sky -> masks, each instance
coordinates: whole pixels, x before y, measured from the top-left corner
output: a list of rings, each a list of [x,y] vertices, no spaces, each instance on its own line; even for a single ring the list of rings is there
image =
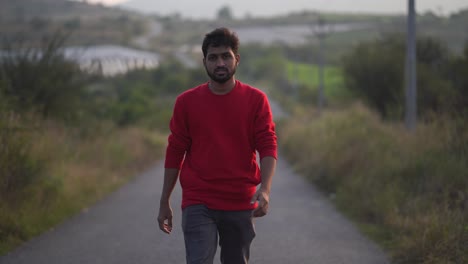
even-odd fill
[[[132,3],[132,6],[138,6],[140,11],[157,13],[163,15],[178,13],[185,17],[200,18],[213,18],[216,14],[217,10],[223,6],[228,5],[231,9],[236,17],[241,17],[247,14],[255,16],[268,16],[282,14],[303,10],[312,10],[332,12],[356,12],[379,13],[405,13],[407,8],[407,0],[290,0],[286,1],[282,0],[238,0],[234,1],[224,0],[179,0],[175,1],[159,0],[87,0],[88,2],[99,3],[110,5]],[[416,8],[418,13],[429,11],[445,15],[455,12],[460,9],[464,9],[468,8],[468,0],[416,0]]]

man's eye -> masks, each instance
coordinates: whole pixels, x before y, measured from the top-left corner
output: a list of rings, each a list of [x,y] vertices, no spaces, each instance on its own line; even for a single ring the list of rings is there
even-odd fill
[[[216,59],[216,56],[210,56],[209,55],[208,60],[213,61],[217,60]]]
[[[223,59],[227,59],[231,58],[231,55],[229,54],[224,54],[223,57]]]

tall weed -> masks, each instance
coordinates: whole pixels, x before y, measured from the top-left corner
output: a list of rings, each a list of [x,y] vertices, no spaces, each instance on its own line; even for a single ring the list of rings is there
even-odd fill
[[[35,157],[31,154],[32,136],[35,132],[33,127],[26,125],[22,118],[17,115],[13,112],[0,112],[0,199],[14,204],[14,200],[19,198],[27,188],[41,180],[44,176],[45,168],[44,164],[40,159]]]
[[[14,247],[54,226],[65,219],[94,203],[146,169],[161,157],[166,143],[166,138],[160,134],[133,127],[119,129],[107,124],[102,127],[95,127],[95,135],[82,135],[79,128],[70,128],[54,121],[42,121],[34,133],[29,134],[18,144],[21,155],[16,155],[23,159],[9,166],[14,171],[20,171],[24,165],[25,160],[35,165],[22,170],[31,173],[29,184],[22,183],[24,187],[11,188],[13,194],[4,199],[2,191],[0,202],[0,254],[3,254]],[[14,149],[10,145],[9,154]]]
[[[369,234],[381,242],[389,251],[396,263],[426,264],[439,263],[468,263],[468,178],[466,174],[468,170],[468,135],[465,134],[468,121],[463,118],[456,119],[438,116],[425,123],[421,123],[415,133],[408,133],[400,123],[384,123],[376,115],[360,105],[356,105],[349,110],[324,113],[320,118],[313,120],[305,116],[294,118],[282,125],[279,132],[282,138],[280,142],[285,154],[298,171],[309,178],[334,199],[338,207],[355,220]]]

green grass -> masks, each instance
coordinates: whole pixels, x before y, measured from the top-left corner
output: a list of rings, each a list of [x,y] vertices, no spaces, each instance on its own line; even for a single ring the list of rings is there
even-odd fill
[[[318,88],[319,84],[319,67],[316,65],[301,63],[297,63],[289,61],[286,66],[288,79],[291,83],[297,84],[304,87],[309,90],[316,92]],[[340,68],[335,66],[326,66],[324,70],[324,90],[325,96],[329,102],[340,101],[350,97],[349,91],[345,89],[344,83],[343,76],[342,72]]]

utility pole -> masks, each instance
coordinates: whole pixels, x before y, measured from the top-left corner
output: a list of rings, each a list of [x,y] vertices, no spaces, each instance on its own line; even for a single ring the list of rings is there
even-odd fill
[[[406,66],[406,76],[405,119],[405,123],[408,130],[412,131],[416,128],[417,114],[417,88],[416,65],[416,19],[415,4],[415,0],[408,0],[407,32],[407,43]]]
[[[326,33],[327,29],[325,27],[325,22],[323,18],[319,17],[318,21],[318,25],[319,27],[316,34],[318,39],[319,49],[319,65],[318,69],[319,75],[318,99],[317,105],[319,114],[322,112],[324,104],[325,99],[324,92],[324,45],[324,38],[326,37]]]

